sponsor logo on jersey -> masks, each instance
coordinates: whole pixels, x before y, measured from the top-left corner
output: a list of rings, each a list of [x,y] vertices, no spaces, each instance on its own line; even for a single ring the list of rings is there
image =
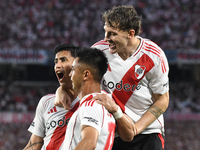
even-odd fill
[[[87,119],[89,121],[87,122],[92,122],[96,124],[97,126],[98,124],[98,120],[95,119],[91,117],[85,117],[82,119]]]
[[[135,73],[134,71],[135,76],[137,79],[141,79],[143,76],[146,69],[146,67],[144,66],[139,65],[135,65]]]
[[[135,89],[138,90],[142,87],[141,86],[140,84],[135,85],[137,84],[130,85],[132,84],[127,83],[123,83],[123,80],[122,80],[118,83],[115,84],[115,83],[111,81],[110,80],[107,84],[105,80],[103,80],[103,86],[104,86],[112,90],[113,89],[115,89],[119,91],[123,90],[127,92],[130,91],[134,91]]]
[[[58,126],[61,127],[62,127],[68,124],[68,123],[70,119],[71,118],[66,118],[66,116],[63,117],[63,118],[57,121],[54,120],[49,123],[46,123],[46,127],[49,131],[50,128],[54,128]]]

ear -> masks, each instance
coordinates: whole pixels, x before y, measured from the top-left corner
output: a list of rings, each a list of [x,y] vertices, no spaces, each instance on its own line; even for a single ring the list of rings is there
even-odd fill
[[[90,70],[85,70],[83,73],[83,79],[86,80],[88,79],[91,74]]]
[[[129,40],[130,39],[134,37],[135,35],[135,30],[131,29],[130,31],[129,29],[128,35]]]

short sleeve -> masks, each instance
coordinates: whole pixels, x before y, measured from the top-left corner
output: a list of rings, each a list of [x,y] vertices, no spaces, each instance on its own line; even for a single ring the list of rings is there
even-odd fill
[[[45,136],[45,127],[43,113],[44,110],[43,105],[43,98],[41,98],[37,106],[36,110],[36,114],[34,119],[31,125],[28,130],[34,134],[38,136],[43,137]]]
[[[103,123],[103,106],[98,104],[95,102],[94,101],[96,100],[93,100],[93,104],[92,101],[90,104],[86,105],[84,105],[85,103],[81,106],[80,110],[80,114],[81,126],[83,125],[87,125],[93,127],[98,130],[99,134]]]

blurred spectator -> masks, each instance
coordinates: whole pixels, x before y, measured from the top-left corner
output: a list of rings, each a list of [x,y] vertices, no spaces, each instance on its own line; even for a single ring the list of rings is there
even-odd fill
[[[53,94],[58,86],[56,83],[54,86],[54,84],[46,86],[31,86],[31,84],[28,86],[24,86],[14,85],[4,86],[0,87],[0,111],[19,112],[35,111],[37,105],[40,99],[43,96],[47,94],[52,93]]]
[[[3,49],[41,49],[50,50],[59,43],[70,42],[82,46],[90,46],[100,39],[104,38],[103,26],[101,23],[101,12],[116,5],[126,4],[130,4],[135,6],[138,12],[143,18],[143,29],[142,36],[149,38],[156,42],[163,49],[175,49],[180,48],[189,49],[193,48],[200,49],[200,40],[198,36],[200,33],[200,22],[199,18],[200,8],[200,0],[161,0],[163,1],[155,0],[156,1],[148,0],[120,0],[122,1],[112,0],[68,0],[64,1],[58,0],[52,0],[46,1],[42,0],[34,1],[18,0],[20,1],[5,0],[1,0],[0,11],[0,47]]]
[[[181,114],[196,113],[200,113],[200,97],[199,92],[200,94],[200,88],[199,83],[181,82],[180,83],[170,84],[170,103],[169,107],[167,111],[169,111],[166,113],[177,113]]]
[[[166,120],[165,123],[166,132],[165,143],[165,149],[168,150],[198,150],[200,146],[199,140],[200,138],[200,134],[199,136],[200,131],[199,124],[200,126],[200,121],[196,120],[197,121],[184,121]],[[22,124],[18,123],[20,124],[1,124],[0,133],[0,149],[3,150],[20,150],[24,148],[28,141],[30,136],[31,136],[29,132],[26,130],[29,126],[31,124]]]
[[[39,100],[43,95],[51,93],[54,93],[56,89],[58,86],[57,84],[45,85],[42,86],[42,82],[40,86],[30,86],[32,85],[26,86],[13,85],[7,86],[1,86],[0,89],[0,111],[9,111],[18,112],[35,111],[35,109],[37,105]],[[170,103],[169,107],[166,112],[166,114],[173,113],[185,114],[192,113],[199,113],[200,115],[200,87],[198,83],[182,82],[178,82],[180,83],[170,83]]]

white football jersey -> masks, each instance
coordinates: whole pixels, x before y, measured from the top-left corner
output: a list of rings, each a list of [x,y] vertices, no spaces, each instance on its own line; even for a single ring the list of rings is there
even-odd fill
[[[81,129],[82,125],[87,125],[92,127],[96,129],[99,133],[99,135],[97,143],[95,150],[111,150],[113,144],[115,132],[115,120],[113,116],[105,109],[105,107],[95,102],[97,100],[92,100],[93,96],[97,94],[98,93],[95,93],[84,96],[80,102],[80,105],[76,112],[73,114],[68,124],[64,142],[63,141],[62,149],[65,150],[74,150],[77,145],[81,140]]]
[[[73,101],[71,105],[72,109],[69,111],[70,110],[66,110],[62,107],[59,107],[54,105],[55,98],[55,94],[50,94],[41,98],[37,107],[36,111],[36,115],[33,121],[28,130],[29,131],[34,134],[38,136],[43,137],[44,141],[44,146],[43,144],[42,150],[59,150],[62,143],[64,139],[65,134],[67,125],[72,115],[78,107],[79,105],[79,99],[77,98]]]
[[[105,52],[108,59],[108,69],[102,81],[102,89],[109,93],[111,93],[114,100],[128,116],[132,118],[134,122],[140,119],[141,117],[148,109],[154,102],[152,95],[152,93],[158,94],[162,94],[166,93],[169,89],[168,80],[168,76],[169,68],[167,59],[162,49],[158,45],[151,41],[147,39],[142,38],[138,36],[141,41],[139,46],[132,56],[125,60],[124,60],[116,53],[112,55],[109,51],[109,46],[107,42],[103,40],[98,42],[91,47],[94,47],[100,49]],[[143,134],[156,133],[164,133],[164,122],[163,115],[162,115],[157,119],[148,127],[142,132]]]

